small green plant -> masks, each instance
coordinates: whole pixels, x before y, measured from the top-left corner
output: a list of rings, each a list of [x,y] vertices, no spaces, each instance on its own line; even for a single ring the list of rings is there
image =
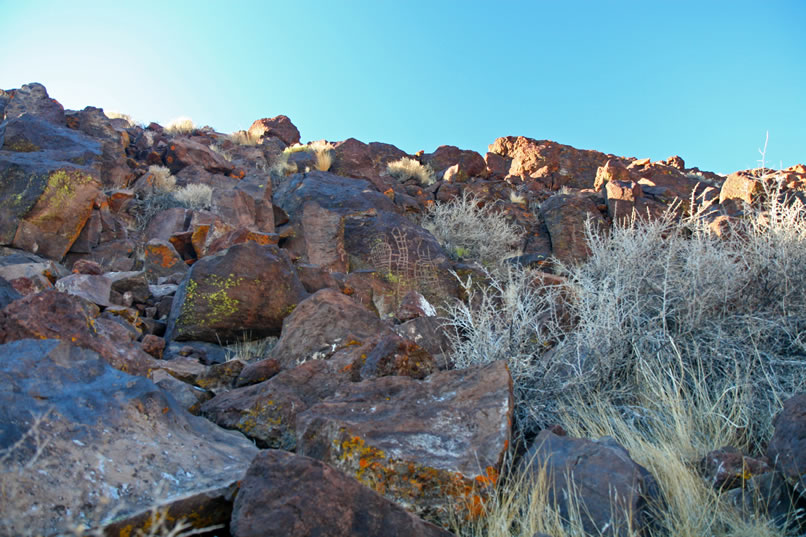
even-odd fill
[[[430,165],[424,165],[415,159],[408,157],[404,157],[398,161],[390,162],[387,166],[386,173],[395,179],[399,182],[404,182],[410,179],[416,179],[419,184],[426,186],[433,184],[436,181],[434,171]]]

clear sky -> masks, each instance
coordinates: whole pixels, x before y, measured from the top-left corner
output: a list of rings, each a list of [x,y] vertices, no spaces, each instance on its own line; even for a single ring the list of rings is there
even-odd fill
[[[225,133],[247,128],[255,118],[289,115],[305,140],[354,138],[392,143],[409,152],[450,144],[482,152],[499,136],[523,135],[621,155],[658,160],[678,153],[690,165],[723,173],[755,166],[769,130],[768,165],[806,163],[806,0],[663,0],[403,1],[369,0],[297,1],[72,1],[0,0],[0,88],[10,89],[32,81],[40,82],[69,109],[90,105],[131,114],[137,121],[165,123],[181,115]]]

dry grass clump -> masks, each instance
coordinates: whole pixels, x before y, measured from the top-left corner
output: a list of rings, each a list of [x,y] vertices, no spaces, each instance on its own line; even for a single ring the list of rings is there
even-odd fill
[[[434,172],[430,165],[424,165],[415,159],[408,157],[404,157],[399,160],[391,162],[387,165],[386,173],[401,183],[411,179],[416,179],[419,184],[425,186],[433,184],[436,180]]]
[[[204,210],[209,209],[212,204],[212,194],[213,190],[210,186],[202,184],[189,184],[173,192],[173,196],[178,202],[191,209],[198,210]]]
[[[188,134],[192,133],[195,129],[195,126],[191,118],[187,117],[180,117],[170,121],[165,128],[166,132],[171,135]]]
[[[130,127],[136,124],[132,117],[127,114],[115,111],[111,111],[107,112],[105,111],[104,113],[108,119],[120,119],[124,120],[128,123]]]
[[[153,183],[154,188],[163,192],[171,192],[175,189],[176,183],[176,179],[172,175],[169,169],[163,166],[153,165],[148,168],[147,173],[153,175],[154,180]]]
[[[307,152],[313,154],[315,161],[314,168],[319,171],[328,171],[332,165],[333,159],[333,145],[324,140],[319,140],[304,145],[300,144],[295,144],[287,147],[282,151],[285,156],[285,162],[287,163],[289,155],[300,152]]]
[[[249,340],[245,338],[227,346],[227,361],[238,359],[245,362],[249,362],[260,359],[265,358],[278,341],[277,337],[270,336],[266,338],[255,340]]]
[[[434,235],[446,251],[455,259],[462,258],[477,260],[492,271],[500,267],[505,259],[519,254],[523,231],[520,227],[511,223],[491,205],[482,206],[477,198],[466,193],[447,203],[434,204],[429,207],[421,223],[423,227]]]
[[[247,131],[239,130],[229,135],[229,139],[234,143],[238,145],[247,146],[255,146],[261,144],[261,137],[256,137],[252,135]]]

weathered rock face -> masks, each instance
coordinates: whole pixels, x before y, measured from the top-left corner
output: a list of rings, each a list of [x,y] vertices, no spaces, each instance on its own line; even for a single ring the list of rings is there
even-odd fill
[[[4,109],[5,119],[12,119],[26,114],[38,117],[55,124],[60,125],[65,125],[65,115],[63,106],[55,100],[50,98],[45,87],[39,83],[24,84],[21,88],[16,90],[11,98],[7,103]]]
[[[111,306],[110,297],[112,286],[112,281],[108,278],[102,275],[72,274],[58,280],[55,286],[59,291],[78,296],[90,302],[100,306]]]
[[[6,279],[0,276],[0,309],[2,309],[12,302],[22,297]]]
[[[248,131],[249,135],[255,139],[270,137],[275,137],[280,139],[288,146],[300,143],[300,132],[287,116],[280,115],[273,118],[265,118],[257,120],[251,125]]]
[[[156,283],[161,277],[167,277],[177,273],[185,274],[189,269],[171,242],[158,239],[152,239],[146,243],[144,250],[144,268],[146,277],[148,281]]]
[[[731,489],[744,486],[745,482],[751,477],[769,472],[771,469],[767,461],[746,456],[739,450],[730,446],[726,446],[708,453],[700,462],[700,470],[707,481],[716,489]]]
[[[595,203],[587,195],[555,194],[541,205],[540,210],[550,236],[553,255],[565,263],[574,263],[584,260],[590,253],[585,236],[585,223],[590,218],[594,226],[604,227],[604,221]]]
[[[60,339],[95,351],[114,368],[136,375],[145,376],[152,370],[158,368],[157,362],[127,337],[121,337],[121,327],[115,321],[99,318],[99,308],[79,297],[52,290],[29,295],[8,305],[3,311],[4,315],[1,325],[0,332],[3,336],[3,343],[29,338],[40,339]]]
[[[115,510],[122,515],[142,510],[163,499],[227,487],[240,478],[257,451],[252,444],[240,435],[222,430],[205,420],[190,415],[149,380],[128,375],[112,368],[93,351],[54,340],[22,340],[0,346],[0,424],[0,450],[11,448],[10,458],[3,461],[4,471],[13,471],[15,478],[2,483],[4,501],[0,503],[0,532],[6,535],[45,534],[74,529],[77,523],[92,524]],[[203,519],[207,501],[197,504],[196,514]],[[35,460],[34,454],[39,446],[45,449]],[[154,496],[161,486],[161,498]]]
[[[129,143],[129,135],[125,129],[114,125],[114,121],[106,117],[102,109],[94,107],[88,107],[72,115],[70,119],[75,121],[77,129],[100,142],[102,147],[101,178],[106,188],[125,188],[133,177],[132,171],[126,164],[126,157],[125,150]]]
[[[316,460],[276,450],[268,450],[260,453],[248,469],[235,502],[230,530],[234,537],[303,537],[315,535],[319,537],[448,537],[452,534],[417,518],[353,479]]]
[[[339,348],[348,344],[352,341],[362,343],[383,330],[385,325],[377,316],[349,297],[335,290],[327,288],[319,291],[299,303],[293,312],[283,321],[282,334],[277,344],[272,350],[270,356],[280,362],[283,369],[293,368],[298,364],[310,359],[326,359]],[[244,369],[244,375],[248,374],[258,364],[251,364]]]
[[[385,377],[346,385],[334,396],[297,415],[297,453],[319,459],[351,475],[409,509],[429,519],[447,522],[451,504],[456,502],[467,510],[467,515],[477,515],[484,490],[475,490],[473,483],[487,485],[494,482],[509,441],[513,402],[511,377],[505,363],[497,362],[482,367],[436,373],[421,381],[399,376]]]
[[[627,165],[629,160],[605,154],[595,151],[581,150],[551,141],[510,136],[498,139],[489,146],[489,152],[500,156],[510,163],[507,175],[511,175],[536,180],[551,190],[557,190],[564,186],[575,188],[593,188],[598,168],[611,159],[620,161]],[[505,168],[505,163],[499,163],[497,168]]]
[[[369,353],[364,356],[356,369],[361,380],[391,375],[406,376],[418,379],[423,379],[437,370],[436,362],[430,353],[412,341],[391,332],[382,337]]]
[[[545,471],[550,484],[550,501],[557,503],[563,516],[568,517],[568,496],[573,491],[578,502],[581,520],[586,531],[593,535],[624,536],[633,535],[628,528],[641,534],[651,523],[649,502],[658,500],[658,486],[651,474],[631,459],[628,452],[611,438],[605,437],[598,440],[581,439],[558,435],[549,430],[543,430],[538,436],[524,458],[527,471],[536,477],[541,471]]]
[[[349,372],[345,372],[340,365],[321,360],[311,360],[295,368],[281,372],[268,380],[255,385],[239,388],[217,395],[201,407],[203,414],[221,427],[238,430],[262,447],[276,448],[292,451],[296,448],[296,416],[311,406],[334,394],[341,385],[350,381]]]
[[[169,319],[166,339],[207,341],[214,343],[226,343],[245,337],[259,338],[280,334],[283,320],[307,294],[299,280],[286,253],[275,246],[249,242],[233,246],[227,250],[200,260],[195,263],[177,292]]]

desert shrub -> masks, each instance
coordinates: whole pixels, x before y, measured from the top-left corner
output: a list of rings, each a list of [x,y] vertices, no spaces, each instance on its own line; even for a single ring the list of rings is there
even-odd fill
[[[429,165],[424,165],[415,159],[408,157],[404,157],[399,160],[391,162],[387,165],[386,173],[401,183],[411,179],[416,179],[418,183],[424,186],[431,185],[436,181],[434,171]]]
[[[212,187],[202,184],[189,184],[173,192],[174,198],[180,203],[189,208],[196,210],[202,210],[209,209],[212,204]]]
[[[227,346],[227,361],[237,359],[245,362],[249,362],[265,358],[278,341],[277,337],[270,336],[262,339],[253,340],[245,338]]]
[[[321,171],[328,171],[332,165],[333,159],[333,146],[328,141],[323,140],[308,143],[304,145],[300,144],[296,144],[286,147],[283,151],[286,164],[290,154],[301,152],[307,152],[313,154],[315,159],[315,169]]]
[[[165,128],[166,132],[172,135],[185,134],[190,134],[195,130],[195,126],[191,118],[187,117],[180,117],[170,121]]]
[[[156,190],[167,193],[171,192],[175,189],[176,181],[175,177],[172,176],[170,170],[163,166],[153,165],[148,168],[148,174],[154,175],[153,185]]]
[[[248,131],[240,130],[233,133],[229,135],[229,138],[233,143],[244,146],[252,146],[259,145],[261,141],[261,137],[255,137],[251,135]]]
[[[427,210],[421,224],[426,229],[434,235],[449,255],[456,259],[467,258],[479,261],[486,267],[493,270],[500,266],[507,257],[518,255],[523,231],[520,227],[511,223],[491,205],[480,206],[480,200],[466,193],[449,202],[431,205]]]
[[[762,446],[771,433],[770,418],[779,408],[781,400],[806,386],[806,270],[806,211],[801,203],[771,195],[768,203],[752,212],[752,216],[732,224],[732,231],[719,238],[708,229],[706,215],[696,212],[681,221],[672,209],[663,217],[649,222],[638,218],[605,232],[591,226],[586,232],[592,255],[585,263],[561,268],[568,281],[562,294],[550,289],[544,291],[561,302],[562,316],[552,312],[550,304],[517,285],[515,308],[507,300],[509,281],[493,275],[490,289],[478,291],[483,297],[452,309],[448,322],[456,330],[458,364],[466,365],[504,357],[522,364],[512,370],[535,371],[541,375],[519,374],[519,428],[528,433],[560,420],[560,410],[569,395],[588,404],[605,401],[624,414],[625,419],[645,413],[641,406],[645,386],[638,381],[649,367],[679,376],[680,385],[696,385],[705,376],[712,397],[735,390],[746,408],[739,425],[749,446]],[[514,282],[529,281],[520,277]]]
[[[218,143],[214,143],[209,146],[212,151],[220,156],[226,160],[226,161],[231,162],[233,158],[233,156],[230,152],[226,150]]]

